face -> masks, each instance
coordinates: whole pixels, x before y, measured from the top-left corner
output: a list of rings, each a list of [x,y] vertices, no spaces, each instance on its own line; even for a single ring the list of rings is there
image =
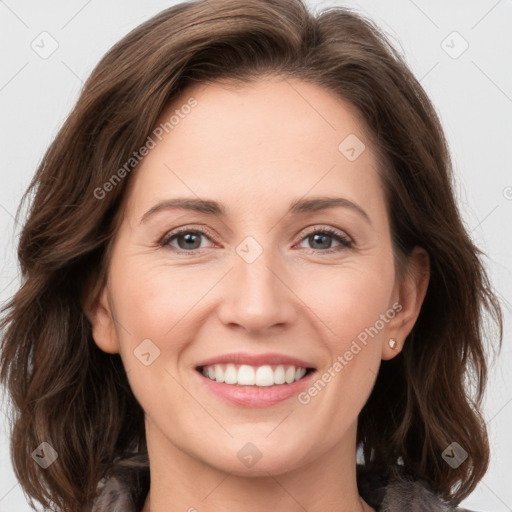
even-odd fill
[[[106,352],[120,352],[134,394],[145,411],[148,442],[169,453],[176,450],[212,467],[235,473],[280,472],[304,466],[330,453],[354,449],[357,418],[370,393],[382,359],[389,359],[398,353],[417,316],[426,286],[410,278],[401,282],[396,275],[385,198],[375,156],[362,124],[351,106],[324,89],[301,81],[266,78],[242,87],[217,84],[197,85],[185,91],[161,118],[163,124],[175,114],[171,129],[154,131],[147,156],[132,173],[125,201],[126,211],[113,244],[107,281],[92,316],[94,341]],[[254,468],[243,462],[262,455]],[[397,339],[397,348],[389,347],[389,338]]]

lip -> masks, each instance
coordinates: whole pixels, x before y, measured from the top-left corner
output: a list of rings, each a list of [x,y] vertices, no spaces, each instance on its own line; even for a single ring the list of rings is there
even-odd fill
[[[244,364],[252,366],[275,365],[291,365],[296,367],[300,367],[308,369],[315,369],[313,364],[295,357],[276,353],[255,354],[243,353],[231,353],[210,358],[202,361],[196,365],[196,369],[217,364],[226,364],[231,363],[240,365]]]
[[[307,373],[301,380],[288,384],[284,384],[265,387],[220,383],[202,375],[202,373],[195,371],[196,376],[206,388],[213,394],[232,405],[254,408],[262,408],[272,406],[282,402],[296,395],[309,385],[313,377],[318,372],[314,371]]]

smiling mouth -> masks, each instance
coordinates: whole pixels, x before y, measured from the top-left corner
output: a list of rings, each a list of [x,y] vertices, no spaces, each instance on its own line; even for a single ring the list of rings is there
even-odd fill
[[[279,365],[265,365],[255,366],[244,364],[237,364],[230,363],[226,364],[218,364],[196,367],[196,370],[205,377],[217,382],[231,385],[265,387],[277,386],[291,384],[300,380],[315,370],[314,368],[306,368],[287,364]]]

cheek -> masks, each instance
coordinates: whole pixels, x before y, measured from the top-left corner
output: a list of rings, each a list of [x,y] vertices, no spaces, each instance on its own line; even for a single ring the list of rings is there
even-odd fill
[[[118,266],[112,274],[112,289],[116,289],[115,298],[115,308],[118,318],[116,329],[120,342],[120,350],[124,366],[134,394],[147,412],[154,411],[157,415],[159,394],[154,391],[165,389],[166,400],[176,406],[190,399],[176,381],[181,380],[183,369],[180,365],[190,344],[206,321],[207,312],[204,308],[208,302],[205,297],[219,279],[219,268],[198,272],[197,268],[182,266],[171,266],[159,263],[144,262],[142,258],[127,258],[125,266]]]
[[[385,315],[390,306],[390,300],[393,288],[394,276],[393,267],[385,264],[381,261],[374,260],[363,266],[356,262],[345,265],[339,268],[319,271],[302,281],[301,289],[297,293],[303,300],[305,304],[315,315],[321,322],[317,321],[317,327],[323,333],[322,338],[329,341],[332,350],[342,350],[352,340],[379,321],[381,313]]]
[[[323,350],[326,355],[325,363],[312,383],[298,398],[308,419],[313,416],[318,425],[328,424],[337,427],[324,438],[326,442],[335,442],[337,435],[334,431],[343,432],[354,421],[367,400],[375,381],[381,359],[381,340],[386,335],[387,323],[382,321],[381,315],[391,320],[389,301],[391,294],[394,273],[388,269],[385,273],[379,263],[362,268],[357,266],[344,268],[314,280],[315,287],[309,287],[309,293],[305,301],[315,314],[310,314],[309,318],[319,317],[321,322],[316,321],[316,330],[318,334],[318,342],[323,344]],[[329,291],[321,293],[321,289]]]
[[[132,333],[132,342],[136,342],[138,338],[143,337],[162,341],[172,334],[172,338],[177,339],[174,335],[177,326],[194,307],[200,299],[215,283],[218,279],[218,275],[212,275],[210,279],[202,273],[198,276],[197,270],[184,267],[173,267],[162,265],[139,265],[135,261],[126,266],[123,272],[118,273],[114,279],[113,286],[116,290],[116,297],[115,302],[120,321],[126,326],[126,330]]]
[[[140,264],[135,259],[112,275],[112,288],[116,290],[114,302],[117,315],[116,331],[120,341],[120,350],[123,363],[132,391],[148,416],[155,418],[178,408],[188,407],[193,409],[194,405],[178,383],[180,357],[194,335],[188,315],[197,315],[200,309],[196,303],[207,292],[207,287],[202,280],[192,279],[192,272],[187,272],[180,269]]]

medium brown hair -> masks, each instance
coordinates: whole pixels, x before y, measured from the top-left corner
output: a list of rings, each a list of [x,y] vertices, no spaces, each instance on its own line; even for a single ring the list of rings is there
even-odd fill
[[[485,424],[479,410],[487,375],[487,358],[483,337],[490,325],[498,326],[494,339],[502,339],[502,313],[480,259],[481,252],[472,242],[462,222],[453,193],[450,157],[442,128],[431,102],[403,59],[373,22],[341,6],[313,15],[300,0],[201,0],[179,4],[166,10],[134,29],[105,55],[86,82],[77,103],[48,150],[18,208],[17,217],[30,195],[31,203],[19,240],[18,253],[22,278],[21,287],[3,309],[0,377],[12,401],[12,460],[15,472],[27,495],[48,507],[53,503],[66,512],[79,510],[94,497],[97,482],[113,467],[116,458],[146,452],[143,411],[131,391],[119,354],[104,354],[92,340],[90,323],[84,312],[103,283],[129,174],[99,200],[96,193],[147,139],[165,108],[191,83],[229,80],[243,83],[269,75],[303,80],[320,86],[348,102],[360,116],[379,162],[390,218],[393,247],[398,270],[414,246],[422,246],[430,256],[430,283],[418,319],[399,356],[382,363],[375,386],[359,417],[358,438],[367,466],[397,466],[397,459],[454,504],[467,497],[487,470],[489,451]],[[441,458],[442,451],[454,440],[470,454],[467,461],[454,470]],[[45,440],[58,452],[58,460],[43,470],[31,458],[32,451]],[[485,328],[486,312],[492,322]]]

